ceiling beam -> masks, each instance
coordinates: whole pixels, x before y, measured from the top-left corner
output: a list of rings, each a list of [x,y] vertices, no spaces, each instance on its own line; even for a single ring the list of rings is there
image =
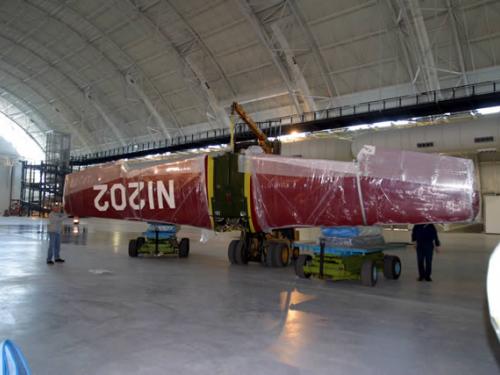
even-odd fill
[[[406,70],[409,77],[409,81],[415,91],[418,91],[415,84],[414,79],[416,74],[413,65],[418,66],[418,62],[412,60],[408,45],[405,39],[405,33],[402,27],[402,19],[391,0],[386,0],[386,4],[390,11],[392,19],[396,28],[398,41],[399,46],[402,53]]]
[[[45,147],[41,145],[39,141],[33,136],[31,132],[26,130],[19,122],[19,121],[14,118],[13,118],[6,113],[1,109],[0,108],[0,113],[1,113],[20,128],[29,138],[31,138],[42,151],[45,152]],[[27,144],[26,147],[29,147]]]
[[[190,33],[197,44],[209,59],[223,80],[230,91],[233,97],[236,97],[236,91],[229,80],[222,68],[211,51],[205,43],[201,37],[191,25],[188,21],[174,5],[171,0],[164,0],[165,3],[169,5],[169,6],[176,16],[180,19],[182,23]]]
[[[182,53],[182,51],[176,46],[174,44],[168,35],[160,29],[155,21],[148,13],[144,12],[131,0],[128,0],[129,3],[138,14],[151,28],[165,43],[188,70],[196,80],[203,97],[209,105],[221,126],[229,127],[230,122],[227,114],[223,108],[219,105],[218,101],[209,84],[203,75],[201,69],[195,65],[193,61]],[[210,122],[210,120],[207,115],[207,121]]]
[[[312,52],[315,61],[326,87],[330,101],[330,106],[334,106],[333,98],[336,96],[340,96],[338,90],[332,78],[328,73],[330,69],[323,56],[314,35],[305,18],[301,12],[297,4],[297,0],[289,0],[287,3],[295,19],[303,31],[307,41],[308,45]]]
[[[440,91],[440,85],[437,66],[423,15],[419,4],[419,0],[398,0],[399,8],[399,12],[398,16],[404,24],[405,30],[408,34],[408,41],[411,45],[411,49],[414,53],[415,59],[418,63],[415,71],[415,75],[412,82],[416,82],[420,73],[422,75],[425,88],[426,91]]]
[[[371,7],[377,4],[378,0],[369,0],[369,1],[359,4],[353,6],[333,13],[325,15],[310,21],[309,24],[310,26],[326,22],[334,19],[340,17],[348,15],[359,11],[366,8]]]
[[[92,106],[99,114],[108,126],[112,132],[117,138],[119,143],[121,147],[127,146],[120,131],[109,116],[106,110],[102,108],[101,103],[95,99],[91,92],[89,88],[85,92],[85,96]]]
[[[247,0],[236,0],[242,13],[253,28],[262,44],[270,55],[273,63],[275,67],[278,71],[288,91],[292,103],[298,113],[304,113],[301,107],[296,94],[294,91],[292,83],[287,71],[276,50],[264,26],[252,9]]]
[[[30,137],[42,150],[43,151],[45,151],[45,145],[42,146],[42,145],[38,139],[32,134],[34,133],[25,127],[27,126],[23,126],[17,118],[11,114],[4,108],[2,108],[2,104],[0,101],[0,111],[4,116],[8,118],[20,128],[22,129],[24,133]],[[21,118],[28,123],[29,119],[26,115],[25,116]],[[39,129],[42,134],[44,133]],[[1,87],[0,90],[4,90]]]
[[[0,86],[0,92],[4,93],[0,94],[3,98],[6,95],[12,98],[10,100],[5,98],[6,101],[11,102],[12,106],[18,110],[22,111],[23,115],[27,117],[35,117],[29,120],[33,120],[34,125],[43,132],[47,131],[52,128],[47,124],[52,123],[38,108],[27,101],[9,89],[2,86]],[[26,109],[20,109],[19,104],[20,103]],[[40,126],[44,126],[45,130],[40,129]],[[34,116],[28,116],[31,112]],[[46,100],[43,97],[42,100]]]
[[[446,3],[448,11],[448,16],[453,36],[453,40],[460,67],[462,78],[462,85],[468,85],[468,79],[465,62],[464,53],[460,39],[455,11],[451,0],[446,0]]]
[[[295,84],[295,88],[298,92],[301,98],[301,101],[304,106],[304,112],[312,112],[317,110],[315,103],[308,84],[298,64],[295,56],[280,26],[275,21],[271,26],[276,41],[281,47],[285,59],[284,59],[293,78]]]
[[[57,75],[83,95],[86,85],[82,85],[74,80],[75,79],[60,69],[54,64],[48,60],[38,52],[33,49],[28,45],[25,45],[24,42],[19,42],[7,36],[4,32],[0,37],[0,38],[8,42],[14,47],[27,52],[29,58],[26,60],[32,61],[33,57],[40,61],[45,65],[43,69],[39,69],[34,72],[28,73],[28,77],[24,78],[24,82],[28,82],[31,80],[42,76],[44,71],[52,70]],[[121,133],[114,124],[112,130],[121,144],[125,145],[125,142]],[[36,45],[45,49],[45,47],[32,38],[31,43]],[[16,62],[20,63],[30,70],[33,70],[26,63],[20,62]],[[55,88],[60,89],[51,81],[51,85]],[[100,102],[99,106],[103,112],[104,111],[103,106]],[[47,53],[52,54],[54,51],[46,50]],[[0,58],[0,59],[5,60],[5,53]],[[108,124],[109,115],[106,120],[103,116],[103,118]],[[19,39],[23,40],[26,39],[22,37]],[[9,29],[13,29],[10,25]],[[3,27],[4,31],[7,28]]]
[[[48,124],[56,125],[49,115],[48,116],[42,115],[42,109],[46,107],[51,111],[55,110],[54,104],[61,99],[56,96],[52,96],[49,98],[31,85],[24,83],[22,79],[6,69],[2,69],[1,74],[5,75],[10,80],[14,82],[14,85],[9,85],[9,89],[2,87],[3,91],[24,102],[33,111],[40,114],[44,121],[48,131],[52,128]],[[13,92],[18,88],[24,93],[29,91],[29,95],[33,95],[41,99],[45,104],[38,106],[30,103],[20,96],[22,95]],[[74,125],[80,122],[65,117],[64,124],[70,124]],[[64,112],[72,113],[76,116],[77,113],[73,107],[68,106],[69,110]],[[48,88],[42,84],[46,89]],[[64,105],[64,102],[60,102]],[[5,61],[3,63],[7,64]]]
[[[0,58],[0,64],[2,63],[5,65],[22,73],[25,77],[21,78],[15,77],[13,74],[7,73],[11,77],[17,81],[17,86],[27,86],[34,91],[33,85],[28,84],[31,72],[25,67],[17,61],[13,61],[9,62],[9,58],[4,56]],[[83,134],[81,130],[76,127],[72,121],[69,121],[64,123],[70,130],[74,131],[80,142],[86,149],[90,149],[88,137]],[[48,80],[41,80],[41,78],[36,80],[38,83],[43,85],[47,90],[51,91],[49,88],[56,92],[61,90]],[[70,103],[64,103],[68,101],[64,97],[64,93],[60,91],[61,95],[59,102],[65,106],[78,118],[77,112]],[[57,108],[47,99],[53,109]],[[2,35],[0,38],[6,40]],[[6,74],[5,70],[2,72]],[[65,119],[64,115],[61,116]]]
[[[86,48],[90,48],[105,59],[109,63],[120,79],[124,79],[128,84],[127,75],[130,67],[134,67],[144,78],[147,84],[151,86],[166,108],[172,121],[182,135],[181,127],[174,114],[171,106],[161,94],[157,87],[137,65],[133,58],[127,53],[108,36],[109,30],[103,31],[90,20],[88,16],[83,15],[66,3],[62,4],[63,9],[68,11],[88,25],[99,35],[91,40],[84,35],[74,26],[68,23],[62,15],[54,15],[38,5],[33,3],[29,0],[25,0],[30,6],[50,17],[76,35],[84,44]],[[139,86],[135,85],[133,87],[138,96],[143,102],[146,108],[158,123],[165,137],[171,138],[170,133],[162,117],[156,109],[151,100]],[[101,39],[105,40],[123,55],[129,63],[129,67],[122,69],[106,51],[96,45],[96,42]],[[89,82],[88,87],[94,84]],[[122,25],[128,24],[125,21]]]

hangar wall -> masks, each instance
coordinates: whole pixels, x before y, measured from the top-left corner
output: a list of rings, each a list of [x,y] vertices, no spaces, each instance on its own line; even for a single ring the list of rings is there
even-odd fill
[[[4,210],[6,210],[9,206],[11,176],[10,172],[12,167],[14,175],[13,178],[12,199],[19,199],[20,193],[21,167],[14,162],[13,168],[9,163],[0,163],[0,215],[3,215]]]
[[[351,142],[347,140],[343,140],[332,138],[309,138],[306,140],[286,143],[282,143],[281,154],[285,156],[293,156],[314,159],[327,159],[343,161],[352,161],[353,159],[351,152]]]
[[[434,152],[453,153],[476,152],[480,150],[489,150],[500,148],[500,115],[491,115],[475,118],[465,118],[462,120],[453,120],[452,122],[433,125],[431,126],[420,126],[409,128],[394,128],[386,130],[382,129],[377,131],[372,131],[358,135],[353,139],[352,150],[355,155],[366,144],[376,145],[380,147],[400,149],[423,152]]]
[[[500,160],[498,161],[479,161],[481,192],[484,194],[500,194]],[[500,153],[496,156],[500,158]]]

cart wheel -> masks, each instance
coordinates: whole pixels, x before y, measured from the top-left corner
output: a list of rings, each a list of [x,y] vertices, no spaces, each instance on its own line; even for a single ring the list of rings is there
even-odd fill
[[[233,240],[229,243],[228,250],[228,258],[231,264],[236,264],[235,254],[236,252],[236,247],[239,241],[240,240]]]
[[[245,241],[241,240],[238,240],[236,245],[235,248],[235,255],[234,259],[236,264],[241,265],[247,264],[248,262],[246,247]]]
[[[273,262],[273,266],[278,267],[284,267],[288,265],[290,257],[290,250],[287,244],[279,242],[273,246],[273,249],[271,255]]]
[[[178,254],[179,258],[187,258],[189,255],[190,246],[188,238],[182,238],[180,242],[179,243],[179,252]]]
[[[274,261],[275,257],[275,251],[277,243],[275,242],[269,241],[271,242],[267,242],[267,247],[265,253],[265,266],[270,267],[274,267],[275,265]]]
[[[300,254],[295,263],[295,272],[298,277],[303,278],[309,278],[311,275],[311,273],[307,272],[304,271],[304,266],[309,262],[312,260],[312,256],[308,254]]]
[[[128,252],[130,257],[137,257],[138,255],[137,247],[137,243],[135,239],[133,239],[129,241],[129,243]]]
[[[373,286],[376,284],[378,277],[378,271],[376,267],[376,265],[374,261],[370,259],[363,261],[361,272],[361,280],[363,285],[368,286]]]
[[[399,258],[400,257],[387,255],[385,256],[384,257],[384,275],[387,279],[391,279],[396,280],[400,277],[401,273],[401,262]]]
[[[145,242],[145,238],[143,237],[138,237],[136,240],[136,247],[138,251],[142,246],[143,246]]]

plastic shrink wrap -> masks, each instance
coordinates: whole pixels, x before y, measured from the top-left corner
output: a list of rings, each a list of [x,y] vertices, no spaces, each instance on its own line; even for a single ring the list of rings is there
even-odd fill
[[[293,158],[270,155],[241,155],[238,168],[249,182],[242,193],[247,199],[251,231],[268,231],[275,228],[318,226],[351,226],[398,223],[405,224],[432,222],[465,222],[474,220],[479,208],[478,194],[475,189],[473,164],[470,160],[451,157],[402,151],[381,150],[366,146],[359,154],[357,163]],[[208,155],[181,160],[164,162],[124,162],[90,168],[68,175],[65,182],[64,203],[66,212],[71,215],[137,220],[195,226],[208,229],[213,227],[211,222],[212,208],[207,194],[208,189],[221,184],[209,170]]]
[[[381,246],[385,244],[384,236],[380,235],[374,236],[358,236],[349,238],[341,237],[321,237],[320,240],[324,240],[326,246],[331,247],[359,248],[367,248]]]
[[[324,242],[326,247],[333,248],[370,248],[383,246],[385,242],[383,235],[383,229],[378,226],[340,226],[336,227],[327,227],[321,228],[321,235],[318,241],[318,245],[322,241]]]
[[[346,226],[385,224],[406,224],[432,222],[465,222],[475,220],[479,206],[479,195],[475,189],[474,168],[471,160],[446,156],[394,150],[382,150],[366,145],[360,152],[356,163],[281,157],[270,155],[242,155],[239,163],[240,171],[251,174],[252,216],[254,227],[265,231],[274,228],[309,226]]]
[[[352,238],[356,237],[375,236],[383,236],[383,229],[378,226],[337,226],[335,227],[327,227],[321,228],[321,233],[322,237]]]
[[[206,187],[206,155],[187,159],[169,162],[119,163],[90,168],[66,176],[64,195],[64,207],[67,213],[71,215],[138,220],[153,222],[161,222],[195,226],[203,228],[211,228]]]

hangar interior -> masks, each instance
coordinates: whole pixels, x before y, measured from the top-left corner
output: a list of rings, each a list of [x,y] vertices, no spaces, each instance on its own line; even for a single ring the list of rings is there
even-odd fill
[[[402,374],[496,374],[500,368],[500,347],[491,296],[495,296],[500,309],[500,289],[490,287],[493,252],[500,240],[500,22],[500,1],[490,0],[5,0],[0,3],[0,213],[0,299],[0,341],[9,339],[19,346],[33,374],[162,374],[166,373],[221,374]],[[130,247],[149,227],[144,217],[86,217],[70,211],[61,234],[63,264],[45,264],[49,242],[48,215],[52,208],[68,201],[68,177],[111,166],[166,165],[190,158],[214,158],[237,149],[242,153],[275,143],[280,155],[312,167],[356,160],[366,146],[445,158],[467,159],[478,201],[476,218],[435,222],[442,245],[434,255],[433,282],[419,282],[415,250],[410,241],[414,221],[378,223],[385,243],[405,244],[394,252],[400,261],[397,281],[375,276],[376,287],[364,287],[358,280],[323,280],[323,252],[320,256],[320,277],[299,278],[296,257],[291,266],[270,267],[266,259],[243,266],[231,258],[231,244],[243,240],[240,231],[215,231],[182,224],[173,234],[188,241],[189,256],[131,256]],[[294,229],[295,240],[322,246],[320,226]],[[251,131],[232,103],[239,103],[259,131]],[[99,200],[80,198],[83,207]],[[225,193],[227,210],[231,209],[230,193]],[[404,179],[418,178],[410,169]],[[451,202],[443,208],[453,215]],[[158,228],[154,234],[158,255]]]

